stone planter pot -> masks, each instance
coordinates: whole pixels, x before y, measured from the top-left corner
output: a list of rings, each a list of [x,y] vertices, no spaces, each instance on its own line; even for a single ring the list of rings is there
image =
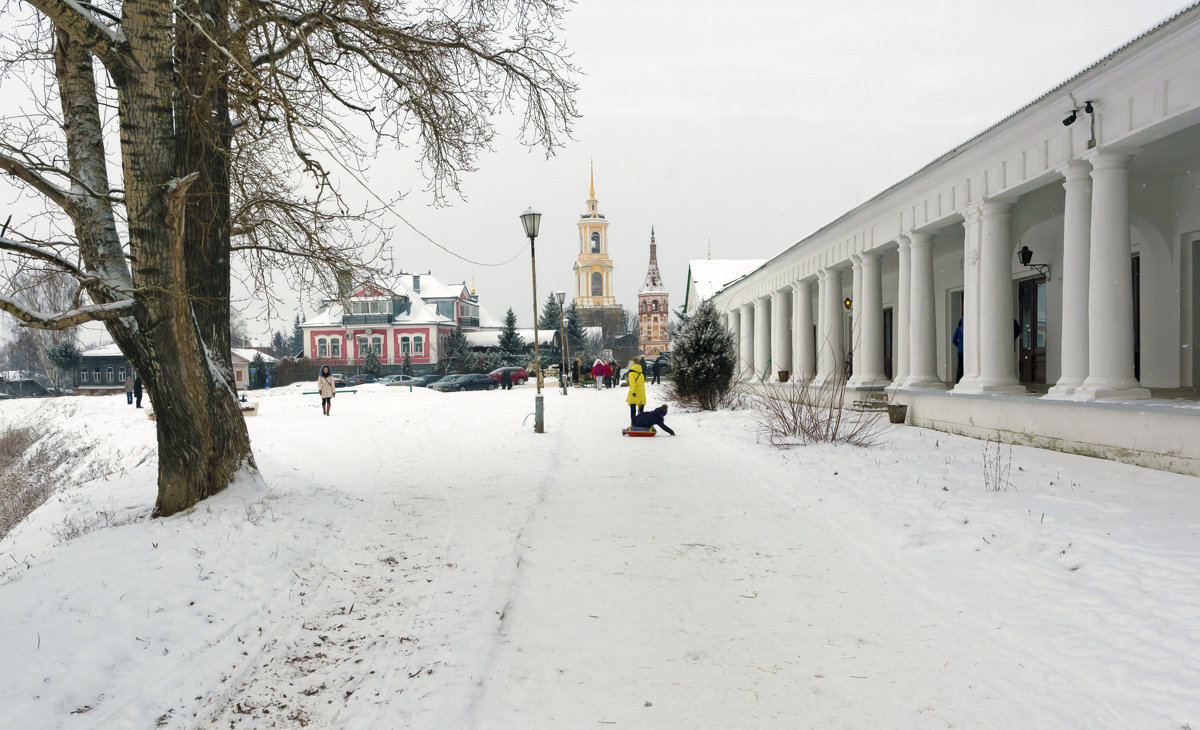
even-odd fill
[[[897,424],[903,424],[906,422],[907,410],[907,405],[897,404],[889,404],[887,407],[889,419],[890,423]]]
[[[790,376],[790,371],[784,370],[779,370],[778,373],[778,378],[779,382],[787,382]]]

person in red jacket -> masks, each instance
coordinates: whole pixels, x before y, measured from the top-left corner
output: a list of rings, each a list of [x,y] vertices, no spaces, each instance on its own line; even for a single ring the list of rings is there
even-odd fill
[[[591,372],[594,379],[597,390],[601,388],[602,381],[604,376],[604,366],[598,358],[594,363]]]

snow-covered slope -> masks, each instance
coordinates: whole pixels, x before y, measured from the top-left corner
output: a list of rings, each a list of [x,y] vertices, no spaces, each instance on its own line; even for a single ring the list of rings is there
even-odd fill
[[[88,457],[72,461],[65,488],[0,544],[0,727],[410,727],[414,728],[739,727],[1200,727],[1200,479],[1026,448],[1011,449],[1011,489],[985,490],[981,442],[905,427],[891,428],[879,448],[808,447],[779,450],[758,441],[748,412],[670,414],[676,438],[623,439],[624,390],[546,392],[547,434],[532,434],[533,387],[457,395],[370,385],[338,396],[327,419],[306,384],[261,393],[259,416],[247,419],[260,470],[186,514],[153,521],[155,426],[117,396],[0,403],[0,426],[34,422]],[[107,478],[69,485],[103,470]]]

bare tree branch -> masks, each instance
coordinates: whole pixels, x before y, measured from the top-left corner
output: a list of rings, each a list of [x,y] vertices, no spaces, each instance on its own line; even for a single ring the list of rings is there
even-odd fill
[[[0,296],[0,311],[6,311],[21,322],[21,326],[50,330],[64,330],[88,322],[110,320],[130,316],[137,303],[132,299],[125,299],[103,304],[90,305],[73,309],[67,312],[52,314],[29,310],[15,300]]]
[[[128,51],[128,43],[124,33],[120,28],[111,28],[98,18],[89,6],[73,0],[30,0],[30,4],[46,15],[57,27],[67,32],[76,41],[101,60],[114,78],[123,78],[129,70],[131,55]]]

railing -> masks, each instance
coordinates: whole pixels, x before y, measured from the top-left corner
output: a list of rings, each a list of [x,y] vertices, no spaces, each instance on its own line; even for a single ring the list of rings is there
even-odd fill
[[[343,315],[343,319],[342,324],[348,326],[379,324],[390,324],[393,315],[380,313],[358,314],[349,313]]]

